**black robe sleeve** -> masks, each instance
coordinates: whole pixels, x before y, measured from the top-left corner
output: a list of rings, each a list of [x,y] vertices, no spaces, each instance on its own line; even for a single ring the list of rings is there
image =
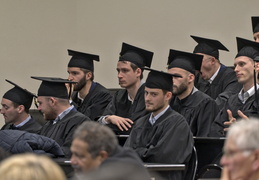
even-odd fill
[[[112,98],[112,96],[108,90],[98,83],[95,83],[95,87],[92,89],[90,91],[81,104],[79,106],[79,101],[77,95],[79,93],[75,93],[73,96],[73,100],[76,105],[78,111],[87,116],[92,120],[97,120],[103,113],[106,107],[110,102]]]

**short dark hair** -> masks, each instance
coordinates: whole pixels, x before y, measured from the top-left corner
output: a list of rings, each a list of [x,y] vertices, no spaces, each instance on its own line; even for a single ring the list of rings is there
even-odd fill
[[[115,151],[118,145],[118,140],[116,136],[112,130],[109,127],[105,126],[93,121],[87,121],[83,123],[76,129],[76,130],[73,136],[73,139],[78,139],[88,144],[88,152],[93,156],[91,157],[96,158],[102,150],[107,152],[110,157]]]

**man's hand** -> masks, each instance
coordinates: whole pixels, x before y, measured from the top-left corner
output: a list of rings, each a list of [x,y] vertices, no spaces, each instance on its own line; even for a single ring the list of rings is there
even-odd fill
[[[109,123],[111,123],[115,125],[122,131],[126,130],[127,131],[129,130],[127,129],[132,127],[131,124],[133,124],[133,121],[127,118],[119,117],[120,116],[110,115],[112,116],[108,116],[105,120],[106,121]]]
[[[236,122],[236,118],[233,117],[232,113],[229,109],[227,110],[228,116],[229,121],[224,122],[224,125],[228,125],[229,126],[234,123]],[[224,131],[228,131],[229,128],[224,128]]]
[[[70,97],[71,100],[71,96],[74,90],[74,84],[66,83],[65,84],[65,85],[67,89],[68,94]]]
[[[239,110],[237,111],[239,116],[244,120],[249,120],[249,119],[246,115],[242,113],[243,112]]]
[[[220,180],[230,180],[230,176],[229,171],[227,167],[223,167],[223,169],[221,173],[221,177]]]
[[[228,109],[227,111],[229,119],[229,121],[224,122],[224,125],[228,125],[229,126],[234,123],[236,122],[236,118],[233,117],[232,112]],[[243,111],[238,110],[237,112],[240,117],[244,120],[249,120],[249,119],[246,115],[241,112]],[[229,128],[225,128],[224,131],[228,131]]]

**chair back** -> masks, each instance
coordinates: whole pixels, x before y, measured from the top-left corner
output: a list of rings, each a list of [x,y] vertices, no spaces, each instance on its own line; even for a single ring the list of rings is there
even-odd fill
[[[195,180],[196,174],[198,163],[198,161],[197,154],[195,146],[193,146],[193,149],[191,157],[186,167],[187,167],[187,169],[185,173],[185,177],[184,180]]]
[[[221,176],[222,167],[217,164],[209,164],[207,165],[200,170],[199,174],[197,174],[197,179],[219,179]]]

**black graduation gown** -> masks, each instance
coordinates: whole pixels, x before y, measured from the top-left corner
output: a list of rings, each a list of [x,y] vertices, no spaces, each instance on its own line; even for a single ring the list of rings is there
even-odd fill
[[[116,115],[122,117],[132,119],[130,120],[135,121],[146,114],[145,106],[144,93],[145,84],[142,84],[138,90],[134,100],[133,105],[128,99],[128,93],[126,89],[124,89],[117,91],[114,95],[112,100],[108,105],[105,110],[103,114],[103,116],[108,115]],[[131,130],[127,131],[120,131],[118,127],[117,126],[112,124],[108,124],[109,127],[113,129],[113,131],[117,134],[129,134]]]
[[[184,117],[175,111],[170,108],[159,118],[158,118],[154,125],[152,126],[149,121],[150,114],[148,114],[137,121],[132,130],[124,146],[133,148],[144,162],[153,163],[183,164],[188,162],[190,158],[192,153],[193,143],[193,138],[189,126],[186,121]],[[173,172],[162,174],[167,179],[177,179],[181,180],[185,172]]]
[[[52,121],[48,121],[42,128],[40,134],[41,135],[48,137],[55,140],[61,147],[65,155],[65,156],[69,158],[71,155],[70,148],[72,141],[72,137],[75,130],[80,124],[87,120],[91,120],[88,117],[79,112],[75,110],[71,110],[70,112],[54,125]]]
[[[209,135],[211,125],[217,115],[219,111],[217,105],[214,100],[204,93],[200,91],[197,91],[181,100],[179,100],[176,96],[172,99],[170,104],[172,108],[173,109],[185,117],[187,121],[190,126],[193,136],[202,137],[208,137]]]
[[[42,127],[34,118],[33,120],[33,116],[29,121],[22,126],[17,128],[15,127],[13,127],[13,125],[9,123],[5,124],[1,129],[2,130],[6,130],[11,129],[16,130],[27,131],[27,132],[39,134]]]
[[[111,101],[112,97],[112,96],[108,89],[107,89],[100,84],[95,82],[93,82],[88,94],[87,95],[84,99],[82,103],[80,103],[80,101],[78,98],[78,92],[74,93],[72,99],[77,110],[82,113],[89,117],[91,120],[95,120],[100,116],[104,113],[103,112],[110,101]]]
[[[207,81],[203,80],[200,76],[198,82],[198,83],[196,87],[201,91],[207,94],[215,100],[219,108],[221,109],[227,100],[230,96],[237,93],[241,90],[242,86],[237,80],[236,75],[236,74],[233,69],[225,66],[226,65],[221,64],[220,70],[215,78],[212,82],[211,84]]]
[[[223,129],[228,127],[223,124],[224,122],[229,121],[227,111],[227,109],[230,109],[234,118],[238,119],[240,118],[238,115],[237,111],[240,110],[246,115],[249,117],[254,117],[258,118],[259,116],[256,104],[257,104],[254,99],[255,99],[255,95],[252,96],[248,98],[244,105],[238,97],[238,92],[237,94],[233,95],[229,98],[227,102],[220,112],[218,114],[215,119],[213,123],[212,123],[210,136],[215,137],[222,137],[226,136],[226,131],[225,133]],[[257,92],[258,96],[259,98],[259,92]]]

